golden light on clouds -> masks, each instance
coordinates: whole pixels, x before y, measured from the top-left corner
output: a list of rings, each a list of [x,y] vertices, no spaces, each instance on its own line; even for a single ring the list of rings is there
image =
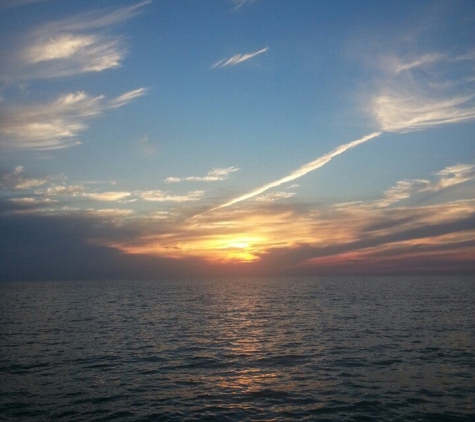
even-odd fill
[[[142,222],[144,231],[120,242],[103,242],[107,246],[116,248],[127,254],[143,254],[178,259],[194,258],[203,260],[212,265],[256,263],[267,268],[286,265],[302,268],[325,268],[351,265],[364,268],[373,265],[387,266],[402,259],[407,261],[417,257],[436,256],[447,248],[462,253],[473,251],[472,241],[474,234],[470,223],[475,211],[475,201],[458,201],[429,206],[382,208],[373,201],[365,204],[358,203],[337,207],[331,206],[318,209],[302,207],[284,207],[277,209],[258,205],[226,210],[217,210],[182,221],[169,223],[160,233],[153,233],[152,226],[157,224],[156,220]]]

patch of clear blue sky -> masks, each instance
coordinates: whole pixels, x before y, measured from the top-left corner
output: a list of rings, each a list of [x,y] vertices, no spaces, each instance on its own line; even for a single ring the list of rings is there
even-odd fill
[[[1,158],[2,166],[21,165],[34,172],[66,175],[71,183],[85,179],[118,181],[117,189],[169,189],[162,181],[169,176],[203,175],[213,167],[238,167],[242,169],[218,188],[238,193],[279,178],[341,144],[351,141],[379,128],[364,110],[360,95],[365,88],[372,89],[377,56],[386,52],[407,53],[412,49],[425,53],[456,48],[462,52],[473,47],[473,22],[464,21],[475,8],[465,1],[401,1],[397,2],[355,1],[322,2],[311,0],[287,1],[257,0],[235,11],[231,1],[156,0],[144,7],[141,14],[108,30],[122,35],[129,51],[120,68],[70,77],[28,81],[23,91],[17,86],[5,87],[5,94],[27,100],[50,99],[63,93],[83,90],[94,96],[104,94],[108,99],[140,87],[148,87],[148,94],[117,110],[112,110],[89,122],[89,128],[78,136],[84,144],[74,148],[43,153],[9,153]],[[447,166],[474,159],[473,124],[401,135],[386,134],[335,159],[331,164],[301,179],[303,197],[349,199],[357,196],[372,197],[403,178],[425,177]],[[132,1],[49,1],[2,11],[0,35],[18,33],[40,23],[97,8],[131,5]],[[269,48],[267,52],[235,67],[210,69],[220,59],[264,49]],[[156,147],[155,155],[144,154],[136,144],[145,137]],[[173,189],[186,191],[200,186],[176,185]]]

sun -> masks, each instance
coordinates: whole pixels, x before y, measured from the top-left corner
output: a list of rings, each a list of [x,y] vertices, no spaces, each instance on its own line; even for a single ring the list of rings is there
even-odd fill
[[[235,241],[237,242],[229,243],[228,247],[229,246],[231,248],[245,249],[249,247],[249,243],[248,242],[240,241]]]
[[[219,252],[219,255],[226,260],[232,261],[251,262],[259,259],[257,253],[259,251],[258,244],[263,242],[261,238],[253,237],[241,237],[237,238],[233,238],[223,239],[216,248]]]

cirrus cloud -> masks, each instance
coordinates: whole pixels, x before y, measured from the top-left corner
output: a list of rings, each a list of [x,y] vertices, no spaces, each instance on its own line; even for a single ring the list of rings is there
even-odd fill
[[[179,177],[169,177],[165,179],[165,183],[176,183],[184,181],[203,182],[211,182],[227,180],[229,178],[229,174],[240,170],[239,168],[231,167],[227,168],[214,168],[208,172],[206,176],[189,176],[181,178]]]
[[[77,145],[81,143],[77,137],[79,133],[87,129],[87,121],[101,114],[108,109],[115,108],[125,105],[133,99],[145,94],[146,90],[141,88],[123,94],[111,100],[107,101],[103,95],[93,97],[83,92],[70,93],[61,96],[51,102],[17,106],[10,105],[3,108],[0,112],[0,146],[11,149],[22,149],[45,150],[59,149]]]
[[[119,67],[126,54],[127,50],[121,36],[106,33],[111,27],[136,15],[142,7],[151,2],[145,1],[134,5],[114,10],[99,10],[79,15],[72,18],[49,22],[35,28],[24,34],[22,39],[15,39],[9,44],[18,45],[17,49],[5,49],[0,67],[0,77],[6,81],[25,80],[62,77],[91,72],[100,72],[104,70]]]

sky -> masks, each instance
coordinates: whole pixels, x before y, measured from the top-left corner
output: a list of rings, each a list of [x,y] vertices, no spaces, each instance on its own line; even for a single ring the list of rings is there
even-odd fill
[[[475,3],[471,0],[331,1],[297,0],[139,0],[2,0],[0,6],[0,280],[146,278],[203,276],[473,274],[475,269]]]

